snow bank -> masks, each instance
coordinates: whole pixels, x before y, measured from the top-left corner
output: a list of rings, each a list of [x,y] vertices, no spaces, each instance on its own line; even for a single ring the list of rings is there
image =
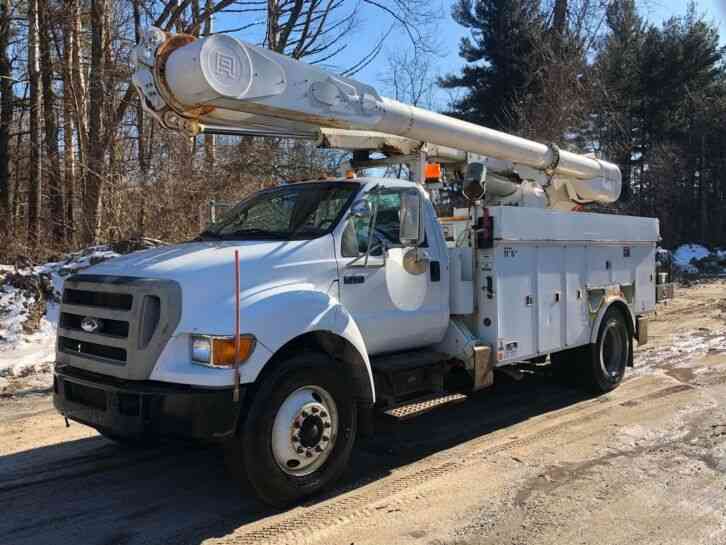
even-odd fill
[[[685,244],[678,247],[673,253],[673,263],[675,268],[680,271],[687,274],[717,275],[718,276],[726,275],[726,250],[722,249],[711,250],[699,244]]]
[[[692,264],[692,260],[699,260],[709,256],[711,252],[703,246],[696,244],[685,244],[678,247],[673,253],[673,260],[676,265],[685,271],[696,273],[700,271]]]
[[[92,265],[121,255],[107,246],[94,246],[65,256],[60,260],[33,267],[18,268],[0,264],[0,393],[8,387],[9,379],[27,376],[34,373],[46,373],[48,381],[53,380],[49,372],[55,357],[55,337],[59,313],[59,302],[65,277]]]

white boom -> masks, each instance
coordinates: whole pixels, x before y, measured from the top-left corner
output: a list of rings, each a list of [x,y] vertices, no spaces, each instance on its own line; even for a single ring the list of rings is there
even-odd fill
[[[215,35],[201,39],[151,28],[144,35],[132,56],[134,67],[133,83],[143,98],[144,107],[167,128],[191,134],[214,133],[286,136],[321,140],[321,128],[329,128],[377,132],[481,155],[498,160],[489,165],[489,169],[520,180],[529,180],[547,194],[549,205],[569,210],[578,204],[590,202],[610,203],[618,199],[621,189],[621,175],[617,165],[591,157],[560,150],[554,144],[546,145],[402,103],[380,96],[373,87],[351,79],[331,74],[319,68],[223,35]]]

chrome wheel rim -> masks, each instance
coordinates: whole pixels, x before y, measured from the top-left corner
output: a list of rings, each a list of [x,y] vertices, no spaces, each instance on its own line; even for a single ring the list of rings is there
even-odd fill
[[[275,461],[282,471],[289,475],[301,477],[313,473],[323,465],[330,455],[337,439],[339,421],[336,403],[331,395],[323,388],[311,385],[299,388],[288,395],[279,408],[274,420],[272,430],[272,450]]]

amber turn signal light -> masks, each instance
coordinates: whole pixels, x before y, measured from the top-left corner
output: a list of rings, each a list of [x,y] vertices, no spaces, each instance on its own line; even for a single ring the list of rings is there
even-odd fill
[[[254,349],[255,345],[255,338],[250,335],[240,335],[239,340],[239,351],[237,361],[235,357],[235,341],[234,337],[228,338],[221,338],[217,337],[212,339],[212,365],[217,366],[234,366],[236,361],[243,363],[248,360]]]

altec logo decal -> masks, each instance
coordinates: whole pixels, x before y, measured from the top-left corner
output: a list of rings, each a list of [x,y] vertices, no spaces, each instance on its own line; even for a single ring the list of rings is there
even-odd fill
[[[218,76],[233,79],[237,77],[234,57],[224,54],[220,52],[216,52],[215,57],[215,70]]]
[[[81,323],[81,329],[88,333],[95,333],[101,329],[102,323],[99,319],[92,317],[84,317]]]

